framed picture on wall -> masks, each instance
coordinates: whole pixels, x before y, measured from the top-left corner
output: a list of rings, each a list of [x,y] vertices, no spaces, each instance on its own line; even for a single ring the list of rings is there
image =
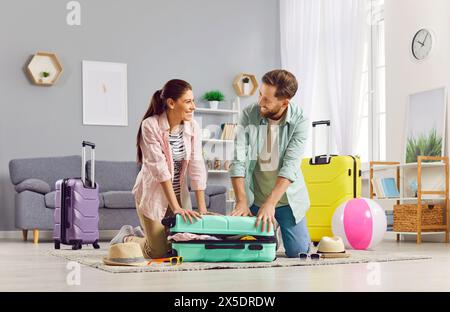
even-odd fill
[[[444,155],[446,131],[447,95],[447,91],[445,87],[418,93],[410,95],[407,110],[406,136],[405,153],[405,159],[406,163],[417,163],[417,156],[435,156],[440,157]]]
[[[121,63],[102,62],[92,61],[82,61],[83,106],[83,125],[128,126],[127,91],[127,64]]]

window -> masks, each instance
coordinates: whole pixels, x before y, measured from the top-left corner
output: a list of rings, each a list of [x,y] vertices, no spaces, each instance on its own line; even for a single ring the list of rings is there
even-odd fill
[[[369,13],[368,34],[367,38],[362,81],[362,90],[363,100],[361,104],[359,115],[360,134],[358,139],[357,152],[361,157],[362,162],[368,162],[372,160],[386,160],[386,109],[385,86],[385,55],[384,0],[368,0]]]

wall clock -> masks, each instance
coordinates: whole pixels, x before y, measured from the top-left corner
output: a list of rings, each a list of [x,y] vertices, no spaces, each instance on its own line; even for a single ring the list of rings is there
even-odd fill
[[[429,30],[425,29],[420,29],[415,35],[412,42],[412,52],[414,57],[418,60],[423,60],[428,57],[432,49],[433,43],[433,38],[432,34]]]

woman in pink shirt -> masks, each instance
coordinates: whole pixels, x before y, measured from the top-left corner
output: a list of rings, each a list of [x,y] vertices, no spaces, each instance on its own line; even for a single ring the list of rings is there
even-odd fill
[[[136,242],[141,244],[145,258],[162,258],[169,250],[166,230],[160,221],[166,217],[179,214],[186,220],[193,222],[207,212],[204,191],[206,187],[207,174],[202,154],[201,135],[199,126],[193,118],[195,107],[194,98],[191,85],[185,81],[176,79],[168,81],[162,89],[155,92],[148,109],[142,121],[137,137],[137,162],[142,166],[133,189],[136,202],[136,206],[142,229],[133,227],[129,225],[123,226],[111,243]],[[198,205],[198,211],[192,210],[187,182],[187,176],[189,176],[191,188],[195,193]]]

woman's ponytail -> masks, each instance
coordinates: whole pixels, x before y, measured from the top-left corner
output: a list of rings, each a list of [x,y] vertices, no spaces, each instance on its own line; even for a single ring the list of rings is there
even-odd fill
[[[154,115],[159,115],[165,111],[165,105],[166,107],[165,101],[162,97],[162,90],[160,89],[155,92],[152,97],[149,107],[142,120],[140,124],[137,136],[137,145],[136,143],[137,151],[137,162],[139,165],[142,164],[142,151],[140,145],[140,143],[142,135],[142,124],[145,119]]]

